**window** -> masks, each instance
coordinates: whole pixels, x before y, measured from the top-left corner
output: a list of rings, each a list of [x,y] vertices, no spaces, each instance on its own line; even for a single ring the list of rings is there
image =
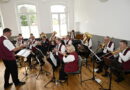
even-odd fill
[[[0,37],[3,33],[3,26],[1,14],[0,16]]]
[[[37,38],[39,37],[38,26],[37,20],[36,9],[35,5],[32,5],[25,4],[21,5],[18,5],[17,9],[18,8],[19,25],[21,27],[19,27],[24,38],[29,38],[29,37],[31,33]]]
[[[57,32],[57,36],[63,36],[67,35],[67,15],[65,9],[66,11],[66,7],[63,5],[54,5],[52,6],[51,6],[52,20],[52,25],[53,31],[56,31]]]

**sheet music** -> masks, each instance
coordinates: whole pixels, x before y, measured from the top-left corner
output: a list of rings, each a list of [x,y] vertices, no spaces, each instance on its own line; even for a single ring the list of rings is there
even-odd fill
[[[20,56],[27,57],[30,55],[31,51],[32,50],[27,49],[23,49],[19,51],[16,55]]]
[[[57,62],[53,54],[52,53],[51,51],[50,53],[50,58],[55,66],[57,66]]]

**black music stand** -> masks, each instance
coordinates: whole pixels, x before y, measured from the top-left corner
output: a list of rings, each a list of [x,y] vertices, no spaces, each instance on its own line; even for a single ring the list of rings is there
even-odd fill
[[[97,84],[101,86],[101,90],[102,88],[104,90],[102,85],[96,81],[94,70],[95,66],[95,64],[94,60],[92,60],[93,64],[93,70],[92,74],[93,72],[92,78],[86,80],[80,81],[83,82],[87,81],[92,80],[97,83]],[[102,60],[94,53],[94,51],[89,48],[88,48],[93,55],[100,61]]]
[[[36,59],[38,62],[40,66],[40,68],[39,72],[36,76],[36,78],[37,80],[40,75],[45,73],[47,77],[50,73],[51,72],[48,72],[42,68],[44,64],[40,61],[39,57],[42,59],[43,56],[44,58],[44,55],[40,49],[36,48],[37,52],[37,54],[40,56],[37,56],[36,54]]]
[[[47,87],[48,84],[50,84],[50,83],[56,83],[58,81],[56,80],[54,72],[55,72],[57,65],[55,64],[54,63],[53,60],[49,58],[49,60],[48,60],[52,67],[52,74],[54,75],[52,76],[51,80],[48,81],[44,86],[44,87]],[[49,60],[50,60],[50,61]],[[56,62],[57,63],[57,62]]]

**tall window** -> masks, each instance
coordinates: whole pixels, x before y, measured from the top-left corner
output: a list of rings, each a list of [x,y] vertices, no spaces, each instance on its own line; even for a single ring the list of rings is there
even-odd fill
[[[0,16],[0,37],[3,33],[3,29],[2,18],[0,14]]]
[[[56,31],[57,32],[57,36],[63,36],[67,35],[67,20],[66,7],[63,5],[54,5],[52,6],[51,6],[52,20],[52,25],[53,31]]]
[[[18,10],[19,23],[20,27],[19,27],[24,38],[29,38],[29,37],[31,33],[37,38],[39,37],[38,26],[37,19],[36,10],[36,6],[35,5],[21,4],[23,5],[19,5],[17,6]]]

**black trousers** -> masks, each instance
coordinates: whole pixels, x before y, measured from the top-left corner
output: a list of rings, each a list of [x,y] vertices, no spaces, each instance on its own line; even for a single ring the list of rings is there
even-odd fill
[[[3,62],[5,66],[5,70],[4,77],[5,85],[9,83],[9,78],[11,74],[13,82],[15,84],[19,83],[18,74],[18,70],[16,62],[16,60],[3,60]]]
[[[119,63],[117,59],[113,59],[111,63],[111,68],[112,72],[118,79],[123,78],[124,78],[124,73],[123,68],[121,63]]]

